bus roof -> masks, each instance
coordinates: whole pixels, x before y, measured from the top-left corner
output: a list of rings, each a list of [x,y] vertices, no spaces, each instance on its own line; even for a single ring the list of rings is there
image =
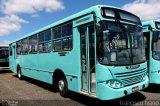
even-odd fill
[[[117,7],[105,5],[96,5],[94,6],[93,6],[89,8],[77,13],[70,16],[59,21],[53,23],[47,26],[32,32],[24,36],[22,36],[22,37],[15,40],[10,43],[10,44],[25,38],[38,33],[42,31],[46,30],[52,27],[56,26],[60,24],[62,24],[68,21],[70,21],[77,18],[86,14],[91,14],[89,13],[95,12],[97,14],[101,14],[99,13],[101,12],[97,13],[97,9],[103,7],[107,7],[116,9],[123,10],[123,9]]]
[[[142,25],[145,26],[149,25],[153,28],[156,29],[155,22],[160,22],[160,20],[148,20],[150,21],[146,21],[142,22]]]

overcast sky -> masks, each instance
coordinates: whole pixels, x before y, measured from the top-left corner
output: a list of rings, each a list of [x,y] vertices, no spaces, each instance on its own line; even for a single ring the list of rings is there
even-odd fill
[[[133,13],[137,15],[144,21],[154,19],[159,19],[160,17],[160,0],[0,0],[0,45],[5,45],[16,39],[29,33],[45,26],[52,23],[62,19],[73,14],[92,6],[99,4],[115,6],[121,8],[122,8]]]

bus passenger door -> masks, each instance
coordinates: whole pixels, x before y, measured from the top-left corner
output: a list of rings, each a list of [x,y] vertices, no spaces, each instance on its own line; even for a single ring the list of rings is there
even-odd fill
[[[11,71],[17,72],[16,71],[16,46],[15,45],[11,45],[10,48],[9,59],[10,57],[9,62],[9,63]]]
[[[81,53],[81,69],[82,73],[81,77],[82,81],[82,86],[81,90],[87,93],[94,93],[96,92],[96,88],[95,73],[95,36],[94,25],[92,24],[90,24],[79,28],[80,33]]]

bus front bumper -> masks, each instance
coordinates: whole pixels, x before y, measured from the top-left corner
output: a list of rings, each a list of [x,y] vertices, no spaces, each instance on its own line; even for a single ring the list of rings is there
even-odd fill
[[[10,68],[8,67],[0,67],[0,70],[10,70]]]
[[[128,95],[134,93],[133,91],[132,93],[132,88],[137,87],[138,87],[138,90],[136,92],[143,89],[148,87],[149,85],[149,80],[147,76],[146,77],[144,81],[130,86],[118,89],[114,89],[106,85],[106,83],[98,83],[97,86],[97,98],[101,99],[102,100],[110,100],[120,98]]]

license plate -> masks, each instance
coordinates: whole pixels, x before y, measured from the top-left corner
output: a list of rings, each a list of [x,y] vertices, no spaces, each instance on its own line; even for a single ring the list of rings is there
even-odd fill
[[[138,91],[138,86],[132,88],[132,92],[134,92]]]

